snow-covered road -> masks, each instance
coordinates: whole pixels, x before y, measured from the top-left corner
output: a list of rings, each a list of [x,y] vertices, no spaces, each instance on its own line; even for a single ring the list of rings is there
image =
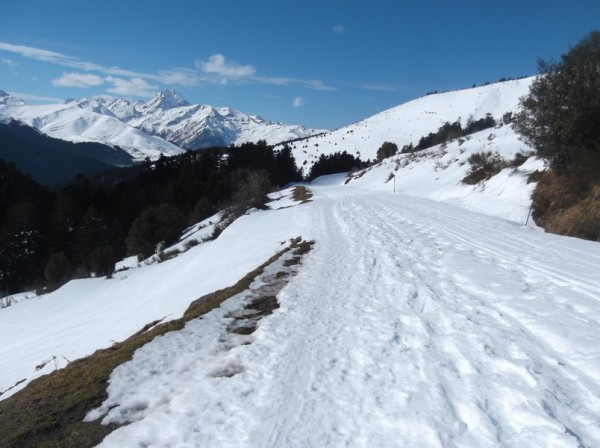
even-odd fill
[[[310,208],[312,228],[300,229],[303,237],[317,242],[298,274],[279,295],[280,309],[262,321],[250,344],[234,347],[225,354],[204,346],[196,363],[186,363],[185,373],[161,370],[159,354],[154,369],[148,357],[135,358],[122,369],[145,369],[152,372],[153,387],[151,405],[110,410],[112,416],[125,415],[135,422],[116,431],[104,440],[103,446],[343,447],[439,446],[600,447],[600,245],[547,234],[509,222],[422,199],[337,186],[315,188],[315,202],[298,208]],[[206,375],[206,364],[221,358],[240,367],[238,374],[231,377]],[[118,384],[114,377],[115,389],[133,395],[147,387],[137,376],[130,384]],[[141,350],[160,354],[160,340]],[[206,331],[198,322],[186,337]],[[165,351],[171,346],[162,337]]]

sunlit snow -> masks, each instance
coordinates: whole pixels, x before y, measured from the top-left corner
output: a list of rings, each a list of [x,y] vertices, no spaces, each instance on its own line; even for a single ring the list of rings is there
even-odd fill
[[[291,189],[271,194],[272,210],[253,211],[234,222],[215,241],[202,243],[165,262],[132,263],[109,280],[103,278],[75,280],[49,295],[22,300],[0,312],[0,392],[24,378],[28,381],[0,397],[5,399],[35,377],[129,336],[152,320],[179,318],[193,299],[234,283],[298,236],[316,243],[295,275],[277,297],[281,308],[262,320],[253,335],[234,339],[224,333],[227,312],[245,299],[242,294],[176,332],[153,340],[112,373],[106,403],[87,417],[128,424],[111,433],[100,446],[312,447],[317,446],[379,447],[600,446],[600,317],[600,244],[546,233],[527,220],[533,184],[527,182],[527,175],[545,165],[534,157],[518,168],[507,168],[491,179],[472,187],[461,183],[469,168],[467,160],[471,153],[491,149],[509,160],[517,153],[529,150],[506,125],[417,154],[394,156],[347,181],[346,175],[329,176],[311,182],[312,202],[297,204],[290,197]],[[202,239],[210,227],[199,223],[183,237]],[[504,101],[500,94],[497,101],[487,98],[481,108]],[[49,359],[54,359],[38,372],[34,367]],[[394,140],[383,132],[376,139]]]

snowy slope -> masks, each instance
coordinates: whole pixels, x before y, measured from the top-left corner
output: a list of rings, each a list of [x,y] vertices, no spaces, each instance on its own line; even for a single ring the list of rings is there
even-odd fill
[[[89,355],[98,348],[110,346],[113,342],[125,339],[151,321],[164,318],[168,320],[180,317],[192,301],[210,292],[233,284],[248,272],[254,269],[281,248],[281,243],[297,236],[298,227],[284,225],[289,219],[290,210],[279,213],[260,213],[240,219],[226,229],[218,240],[196,246],[173,260],[158,264],[142,265],[137,268],[115,273],[113,281],[100,278],[74,280],[52,293],[20,302],[6,308],[0,308],[0,335],[5,336],[10,343],[0,344],[0,393],[22,379],[27,380],[9,393],[0,395],[0,399],[6,398],[35,378],[78,358]],[[53,361],[37,372],[35,366],[56,356],[56,366]],[[301,212],[293,215],[299,224],[306,221]],[[248,231],[256,225],[261,228],[251,232],[254,237],[248,238]],[[201,228],[200,234],[187,237],[200,239],[205,236]]]
[[[401,154],[385,159],[379,164],[351,176],[350,184],[374,191],[389,192],[395,191],[402,194],[447,202],[469,210],[510,220],[522,224],[526,222],[531,203],[531,196],[536,184],[528,182],[528,175],[537,170],[545,170],[544,162],[532,156],[522,165],[515,168],[506,168],[489,180],[475,185],[466,185],[461,182],[472,168],[468,161],[471,155],[482,152],[495,154],[507,162],[512,161],[517,153],[528,154],[533,152],[532,148],[520,140],[510,125],[506,125],[482,131],[423,151],[406,154]]]
[[[321,154],[327,154],[344,151],[359,157],[363,160],[375,160],[377,151],[384,141],[394,142],[400,150],[404,145],[412,143],[416,145],[421,137],[435,131],[446,122],[453,122],[459,119],[464,125],[470,117],[475,120],[485,117],[488,112],[499,122],[506,112],[515,112],[518,108],[520,97],[527,94],[533,77],[463,90],[429,95],[406,103],[380,113],[358,122],[331,132],[292,143],[293,154],[299,166],[304,166],[306,171]]]
[[[16,97],[10,95],[6,92],[0,90],[0,105],[9,106],[21,106],[26,104],[24,101]]]

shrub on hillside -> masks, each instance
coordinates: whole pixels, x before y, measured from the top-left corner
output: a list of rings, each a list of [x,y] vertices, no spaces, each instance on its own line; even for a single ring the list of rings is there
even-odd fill
[[[463,130],[462,135],[467,135],[482,131],[483,130],[491,128],[496,126],[496,121],[490,113],[487,113],[485,117],[478,120],[474,120],[471,116],[468,120]]]
[[[242,214],[247,210],[251,208],[264,208],[268,199],[267,195],[273,188],[267,172],[263,170],[249,170],[242,173],[242,177],[238,184],[237,190],[233,196],[234,208],[238,209],[238,215]]]
[[[378,150],[377,153],[377,161],[380,162],[384,159],[390,157],[394,155],[398,152],[398,148],[396,144],[391,142],[390,142],[385,141],[382,145]]]
[[[509,167],[516,169],[525,163],[531,156],[535,155],[534,152],[529,151],[527,152],[517,152],[513,158],[508,164]]]
[[[491,151],[485,152],[481,152],[473,153],[468,159],[470,166],[469,172],[462,182],[469,185],[473,185],[490,178],[495,175],[508,166],[507,162],[496,152],[492,153]]]
[[[536,223],[548,231],[564,235],[575,236],[600,242],[600,188],[599,184],[588,190],[587,185],[576,178],[560,174],[553,170],[548,170],[539,176],[538,184],[533,194],[533,217]]]
[[[438,145],[443,144],[456,139],[462,137],[496,126],[496,121],[491,114],[487,113],[485,117],[475,121],[473,117],[469,117],[464,129],[459,120],[452,123],[448,122],[444,123],[435,133],[432,132],[425,136],[421,137],[416,147],[413,147],[412,144],[404,146],[401,153],[409,153],[426,149]]]

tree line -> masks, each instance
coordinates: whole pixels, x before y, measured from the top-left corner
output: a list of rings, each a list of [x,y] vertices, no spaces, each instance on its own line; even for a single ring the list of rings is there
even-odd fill
[[[236,213],[242,213],[249,207],[259,206],[271,188],[303,179],[288,145],[277,151],[263,141],[234,147],[209,149],[173,157],[162,157],[154,161],[147,160],[136,166],[90,178],[79,175],[61,188],[53,189],[42,186],[7,162],[0,160],[0,294],[7,294],[42,286],[55,287],[70,278],[111,274],[115,262],[128,255],[150,256],[160,243],[169,244],[175,241],[186,227],[228,207]]]

